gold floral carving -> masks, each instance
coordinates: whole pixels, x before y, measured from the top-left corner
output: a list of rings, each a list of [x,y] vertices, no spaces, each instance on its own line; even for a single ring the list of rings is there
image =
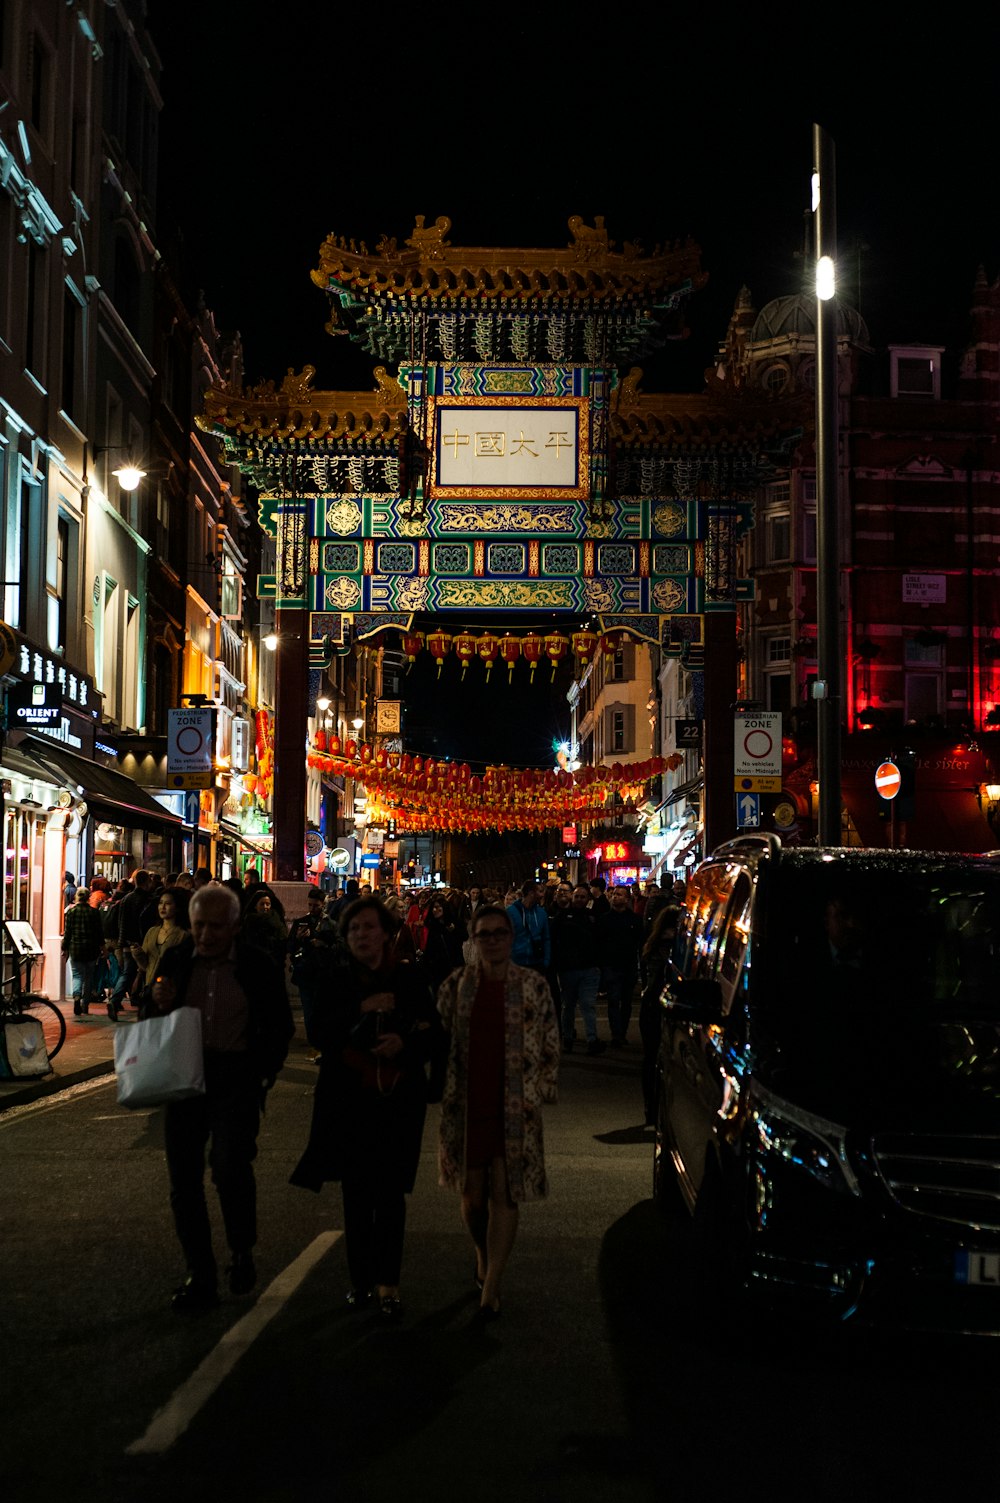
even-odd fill
[[[586,609],[590,611],[607,611],[615,608],[615,599],[613,591],[605,581],[596,579],[591,579],[584,582],[584,597]]]
[[[440,529],[449,533],[513,533],[536,532],[548,534],[563,533],[572,534],[576,529],[579,511],[576,507],[539,507],[502,503],[495,504],[438,504],[437,513]]]
[[[653,585],[651,592],[652,599],[658,610],[663,613],[673,613],[683,608],[686,602],[686,591],[678,582],[671,580],[660,580]]]
[[[676,536],[682,534],[686,529],[686,509],[681,505],[672,501],[655,506],[652,518],[654,527],[658,533],[664,536]]]
[[[572,586],[570,582],[441,580],[438,587],[438,602],[441,608],[467,608],[571,609],[574,603]]]
[[[355,532],[362,522],[362,512],[360,506],[355,502],[343,499],[327,503],[325,514],[327,529],[339,535],[349,535]]]
[[[403,610],[418,611],[426,609],[428,602],[428,581],[424,579],[403,579],[399,581],[396,596],[396,609]]]
[[[350,610],[360,602],[361,596],[360,586],[356,581],[348,577],[341,577],[337,579],[328,581],[324,591],[325,603],[330,609]]]

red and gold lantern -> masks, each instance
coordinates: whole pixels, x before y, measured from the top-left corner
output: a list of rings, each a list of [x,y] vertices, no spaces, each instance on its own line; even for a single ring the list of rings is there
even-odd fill
[[[427,635],[426,642],[427,647],[437,663],[438,667],[438,677],[440,675],[444,660],[451,647],[453,637],[448,633],[437,631]]]
[[[499,654],[508,667],[509,683],[512,679],[514,666],[521,654],[521,642],[517,637],[506,636],[499,642]]]
[[[475,658],[477,649],[476,639],[469,633],[463,632],[456,635],[454,639],[454,650],[461,664],[461,676],[463,680],[470,662]]]
[[[586,666],[592,661],[598,644],[599,639],[596,633],[590,630],[580,630],[573,633],[571,640],[573,651],[582,666]]]
[[[557,667],[566,654],[569,646],[569,640],[563,633],[553,632],[544,637],[544,652],[551,664],[551,676],[554,680]]]
[[[490,633],[484,633],[478,637],[476,646],[477,654],[485,665],[487,683],[493,665],[497,659],[500,645],[499,640],[496,636]]]
[[[424,637],[422,633],[416,632],[406,632],[403,636],[403,648],[407,662],[407,673],[413,665],[424,644]]]
[[[543,639],[537,633],[529,633],[522,639],[521,650],[524,657],[530,664],[530,679],[533,683],[535,669],[543,651]]]

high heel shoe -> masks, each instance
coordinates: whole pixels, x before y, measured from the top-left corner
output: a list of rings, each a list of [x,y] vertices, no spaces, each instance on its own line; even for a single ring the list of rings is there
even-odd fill
[[[474,1320],[477,1325],[485,1325],[498,1321],[501,1316],[501,1304],[497,1298],[496,1306],[481,1305],[475,1310]]]

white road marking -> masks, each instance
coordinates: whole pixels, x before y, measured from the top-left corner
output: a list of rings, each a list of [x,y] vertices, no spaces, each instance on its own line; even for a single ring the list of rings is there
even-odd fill
[[[126,1447],[126,1455],[161,1454],[169,1449],[185,1431],[252,1343],[278,1313],[315,1265],[343,1234],[339,1230],[320,1234],[263,1292],[251,1310],[227,1332],[199,1366],[154,1416],[143,1436]]]
[[[28,1103],[10,1107],[0,1112],[0,1128],[10,1125],[27,1117],[54,1110],[72,1100],[101,1088],[116,1083],[113,1073],[94,1077]]]

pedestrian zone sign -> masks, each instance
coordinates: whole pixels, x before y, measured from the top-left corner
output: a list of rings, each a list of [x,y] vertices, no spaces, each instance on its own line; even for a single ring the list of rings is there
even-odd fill
[[[172,788],[206,788],[211,786],[213,773],[214,729],[214,709],[200,707],[188,709],[170,709],[168,716],[168,744],[167,781]]]
[[[782,721],[781,712],[760,711],[736,714],[734,724],[734,784],[737,794],[748,792],[779,792],[781,788]]]

